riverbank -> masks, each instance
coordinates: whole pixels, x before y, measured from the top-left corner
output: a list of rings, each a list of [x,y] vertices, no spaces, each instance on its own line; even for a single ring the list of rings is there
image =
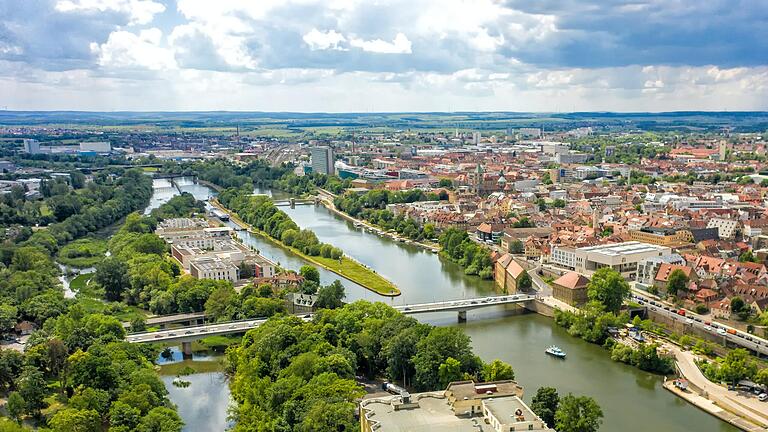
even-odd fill
[[[667,348],[674,354],[679,375],[688,381],[688,392],[664,384],[666,388],[692,404],[745,431],[764,431],[768,425],[768,413],[765,408],[765,402],[760,402],[756,398],[741,395],[708,380],[695,363],[695,356],[688,351],[684,351],[675,345],[671,344]]]
[[[363,219],[356,218],[338,209],[328,197],[323,195],[318,195],[320,203],[327,209],[333,213],[345,219],[368,228],[368,229],[381,232],[382,236],[390,237],[394,240],[402,242],[408,242],[413,245],[420,247],[433,252],[438,252],[441,250],[441,246],[436,243],[419,242],[400,235],[397,233],[386,233],[385,229],[375,224],[373,224]]]
[[[209,201],[217,208],[229,214],[231,220],[246,229],[251,233],[259,236],[282,248],[288,250],[308,262],[323,268],[355,283],[377,294],[388,297],[395,297],[401,294],[400,290],[391,282],[361,263],[345,255],[339,260],[317,256],[310,256],[272,237],[242,220],[233,212],[222,205],[214,198]]]
[[[210,182],[196,178],[197,183],[204,186],[208,187],[216,191],[216,192],[220,192],[224,190],[224,188],[220,186]]]

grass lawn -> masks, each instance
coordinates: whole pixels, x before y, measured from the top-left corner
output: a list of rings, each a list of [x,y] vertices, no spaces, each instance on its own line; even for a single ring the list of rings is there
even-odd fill
[[[92,272],[91,274],[80,274],[70,281],[70,287],[72,291],[78,292],[87,291],[89,282],[93,276]],[[92,295],[87,297],[93,297]]]
[[[343,256],[341,262],[330,258],[326,258],[319,256],[311,256],[306,259],[314,262],[363,286],[369,288],[382,295],[394,296],[400,294],[399,289],[392,283],[376,273],[373,269],[365,267],[359,263]]]
[[[253,227],[245,222],[232,212],[215,202],[216,205],[223,210],[228,212],[232,218],[238,223],[249,227],[250,231],[290,251],[309,262],[324,268],[337,274],[383,296],[389,296],[391,297],[400,295],[400,291],[394,284],[372,270],[353,260],[344,256],[340,262],[331,258],[326,258],[319,256],[310,256],[294,248],[287,246],[282,242]]]
[[[217,352],[224,352],[226,348],[230,346],[239,344],[243,338],[240,336],[209,336],[198,341],[200,346],[202,347],[205,352],[209,350]],[[193,342],[193,351],[195,347]]]
[[[179,375],[180,372],[187,367],[191,367],[196,373],[219,372],[223,369],[220,361],[195,361],[193,362],[183,361],[169,364],[164,364],[160,366],[160,375],[169,376],[174,376]]]
[[[107,241],[93,238],[84,238],[69,243],[62,247],[58,254],[57,259],[60,263],[77,268],[83,268],[92,267],[104,260],[107,249]]]
[[[78,296],[77,298],[78,302],[88,314],[98,313],[108,315],[112,315],[122,322],[129,322],[133,319],[139,316],[146,318],[148,316],[148,312],[136,307],[118,303],[108,303],[98,299]]]

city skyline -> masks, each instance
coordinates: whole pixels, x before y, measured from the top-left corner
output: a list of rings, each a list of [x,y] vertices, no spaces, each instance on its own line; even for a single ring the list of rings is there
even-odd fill
[[[558,112],[590,111],[765,110],[768,87],[767,31],[768,6],[752,2],[622,1],[535,2],[453,1],[380,2],[340,1],[324,2],[310,0],[278,2],[171,0],[41,0],[25,2],[0,1],[0,106],[9,110],[168,111],[415,112],[488,111]]]

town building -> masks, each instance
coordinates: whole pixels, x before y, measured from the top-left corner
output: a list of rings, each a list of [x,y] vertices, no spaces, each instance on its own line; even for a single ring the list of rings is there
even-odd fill
[[[606,244],[576,248],[554,246],[551,257],[550,262],[556,265],[573,270],[585,275],[590,276],[600,268],[609,267],[622,274],[625,279],[632,280],[636,279],[639,262],[650,257],[667,255],[672,252],[672,248],[633,241],[620,243]]]
[[[685,265],[685,260],[680,254],[671,254],[669,255],[651,257],[640,261],[638,265],[637,275],[636,279],[637,283],[650,287],[650,286],[654,285],[654,281],[659,268],[662,264],[666,264]]]
[[[403,390],[400,394],[375,397],[364,399],[360,404],[361,432],[430,432],[434,431],[475,432],[483,430],[498,432],[521,431],[553,431],[522,401],[523,389],[512,380],[481,383],[475,383],[471,381],[452,382],[445,391],[428,392],[411,394]]]
[[[739,227],[739,221],[730,219],[718,218],[711,218],[707,224],[707,228],[718,228],[718,235],[720,239],[735,239],[736,232]]]
[[[519,292],[519,283],[521,279],[526,272],[524,268],[519,264],[515,260],[511,254],[506,253],[497,260],[494,265],[494,277],[496,286],[503,292],[510,294]]]
[[[569,272],[552,282],[553,292],[553,297],[574,306],[579,306],[584,304],[588,301],[587,286],[590,280],[578,273],[574,272]]]

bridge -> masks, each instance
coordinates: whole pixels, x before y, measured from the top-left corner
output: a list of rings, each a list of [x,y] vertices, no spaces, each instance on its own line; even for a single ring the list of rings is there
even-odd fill
[[[477,298],[426,303],[408,305],[394,306],[395,309],[402,313],[407,315],[414,314],[457,311],[460,323],[466,321],[466,311],[493,306],[527,303],[536,299],[535,295],[521,294],[512,294],[508,295],[493,296],[482,298]]]
[[[319,198],[298,199],[291,197],[292,198],[281,200],[277,200],[273,201],[273,204],[278,207],[285,207],[289,206],[293,208],[297,205],[314,205],[319,202]]]
[[[160,343],[181,342],[184,356],[191,356],[192,352],[191,342],[207,337],[242,333],[259,326],[268,320],[264,318],[198,325],[173,329],[168,329],[152,332],[144,332],[128,334],[125,339],[130,343]],[[464,299],[396,306],[393,308],[406,315],[426,313],[447,312],[456,311],[460,322],[466,321],[466,311],[482,308],[514,304],[524,304],[535,300],[536,296],[524,294],[513,294],[478,298]],[[198,322],[206,317],[202,312],[192,314],[182,314],[151,318],[155,325],[165,325],[175,323]],[[307,321],[312,318],[312,314],[296,315]]]

